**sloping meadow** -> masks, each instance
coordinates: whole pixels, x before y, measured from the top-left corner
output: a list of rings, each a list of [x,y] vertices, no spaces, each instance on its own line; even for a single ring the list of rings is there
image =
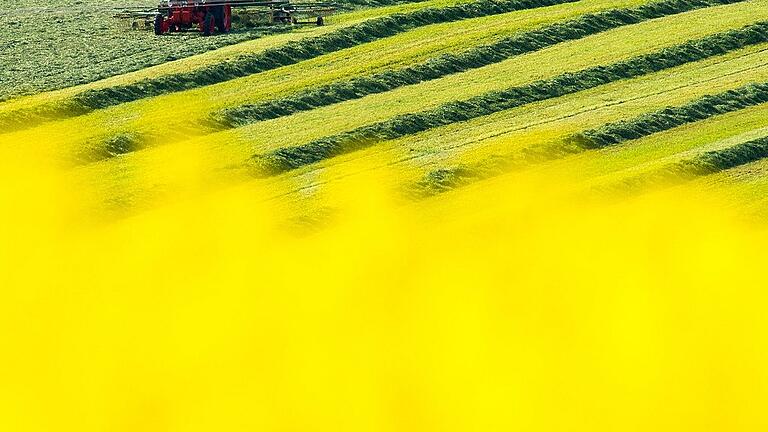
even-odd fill
[[[367,126],[341,134],[321,139],[301,146],[279,149],[265,156],[256,155],[253,162],[258,172],[273,175],[324,159],[370,146],[385,141],[449,124],[468,120],[533,102],[577,92],[618,80],[634,77],[721,54],[747,46],[768,41],[768,23],[762,22],[757,24],[672,47],[656,52],[609,65],[590,68],[577,72],[569,73],[523,86],[486,94],[462,101],[448,103],[433,110],[399,116],[386,121]]]
[[[180,33],[158,39],[151,30],[132,30],[129,24],[113,17],[116,9],[126,6],[126,2],[115,0],[28,0],[4,9],[0,17],[0,27],[4,29],[0,38],[3,48],[3,66],[0,70],[0,101],[8,99],[82,84],[202,53],[225,46],[288,30],[282,27],[236,29],[232,34],[203,39],[194,33]],[[146,6],[150,9],[158,3],[153,0],[139,0],[129,6]]]
[[[144,78],[124,84],[118,84],[81,91],[69,97],[50,103],[45,102],[31,109],[11,110],[0,115],[0,126],[4,129],[16,129],[63,117],[82,115],[93,110],[162,94],[181,91],[230,80],[277,68],[397,34],[424,25],[456,21],[464,19],[576,1],[572,0],[435,0],[412,3],[419,6],[399,13],[396,5],[390,14],[383,13],[389,8],[372,8],[371,11],[383,11],[370,14],[349,14],[339,25],[328,30],[321,29],[316,36],[310,32],[274,47],[250,54],[242,53],[225,61],[206,63],[181,71]],[[211,38],[194,37],[191,43],[174,37],[160,38],[144,33],[135,33],[144,37],[152,50],[139,44],[133,44],[141,53],[152,52],[156,46],[159,52],[169,52],[163,44],[175,41],[182,45],[194,47],[198,43],[233,43],[243,41],[232,39],[240,33],[234,32],[231,36]],[[58,66],[49,70],[81,73],[94,69],[84,65]],[[267,32],[286,32],[290,27],[260,27],[248,31],[257,32],[259,36]],[[80,35],[73,43],[76,49],[83,50],[88,39]],[[130,46],[123,37],[110,36],[110,40],[122,47]],[[92,78],[46,89],[70,86],[98,79]],[[56,51],[45,56],[53,61],[58,61],[60,52]],[[110,58],[124,58],[111,52]],[[53,46],[49,43],[35,43],[34,45]],[[105,63],[104,67],[110,70],[116,68]],[[113,76],[130,70],[117,70]],[[72,54],[67,57],[78,58],[82,56]],[[10,83],[15,76],[9,76]],[[71,12],[77,14],[79,8]],[[20,51],[16,56],[24,56]]]
[[[551,25],[505,38],[491,44],[475,47],[456,54],[448,54],[411,66],[386,71],[366,77],[358,77],[345,81],[336,82],[294,95],[257,104],[252,104],[226,109],[214,115],[213,119],[224,127],[236,127],[255,122],[279,117],[373,94],[388,91],[401,86],[410,85],[502,61],[517,55],[542,49],[555,44],[584,37],[618,27],[700,8],[723,4],[735,3],[742,0],[665,0],[646,4],[633,8],[615,9],[584,15],[576,19]]]

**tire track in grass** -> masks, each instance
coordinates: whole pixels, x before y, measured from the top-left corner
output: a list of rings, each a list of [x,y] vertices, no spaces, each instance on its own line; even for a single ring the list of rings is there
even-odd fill
[[[519,153],[496,156],[475,164],[433,170],[413,187],[413,194],[419,198],[434,195],[478,181],[501,175],[517,166],[555,159],[589,150],[595,150],[642,138],[677,127],[755,106],[768,103],[768,82],[750,84],[723,92],[704,96],[680,106],[672,106],[641,115],[632,119],[608,123],[598,128],[583,131],[566,137],[561,141],[524,149]]]
[[[223,110],[212,115],[212,122],[223,129],[238,127],[256,122],[280,117],[374,94],[389,91],[399,87],[440,78],[447,75],[481,67],[507,60],[515,56],[539,50],[560,43],[581,38],[624,26],[707,7],[741,2],[746,0],[662,0],[630,8],[615,9],[586,14],[578,18],[550,25],[504,38],[494,43],[475,47],[456,54],[446,54],[415,65],[333,83],[290,96],[256,104],[248,104]]]
[[[401,115],[349,131],[319,139],[299,146],[285,147],[263,154],[254,154],[246,164],[255,176],[266,177],[279,174],[332,157],[369,147],[384,141],[394,139],[454,123],[461,122],[531,103],[567,95],[623,79],[631,78],[720,55],[748,46],[768,41],[768,22],[762,21],[742,28],[716,34],[608,65],[595,66],[576,72],[565,73],[550,79],[536,81],[530,84],[487,93],[467,99],[444,104],[436,108],[420,112]]]

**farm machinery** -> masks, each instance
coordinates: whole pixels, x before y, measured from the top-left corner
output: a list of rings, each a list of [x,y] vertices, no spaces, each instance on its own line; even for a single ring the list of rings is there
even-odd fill
[[[131,20],[133,29],[145,28],[153,29],[156,35],[193,29],[198,29],[205,37],[215,33],[228,33],[232,28],[234,14],[244,22],[249,23],[301,25],[305,24],[324,25],[324,17],[334,12],[336,7],[332,4],[315,2],[303,3],[294,3],[289,0],[254,1],[250,0],[161,0],[157,8],[148,9],[138,8],[121,9],[114,16],[118,18]]]

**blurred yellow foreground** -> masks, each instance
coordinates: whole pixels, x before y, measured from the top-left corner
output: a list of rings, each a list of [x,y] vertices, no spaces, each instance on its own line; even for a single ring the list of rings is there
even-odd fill
[[[259,199],[258,183],[207,193],[126,218],[91,225],[78,200],[88,192],[75,189],[44,169],[13,164],[0,173],[0,333],[0,431],[208,431],[759,431],[768,428],[768,292],[766,288],[766,234],[740,223],[714,204],[685,199],[685,194],[652,195],[616,202],[586,204],[541,179],[503,178],[416,204],[396,204],[377,177],[326,186],[334,214],[323,228],[296,236],[282,228],[279,212]]]

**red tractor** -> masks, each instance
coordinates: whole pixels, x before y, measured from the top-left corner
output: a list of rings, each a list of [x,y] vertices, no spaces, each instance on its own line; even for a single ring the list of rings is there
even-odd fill
[[[250,11],[259,16],[264,16],[265,24],[309,24],[324,25],[323,16],[333,12],[335,7],[331,4],[314,2],[299,4],[295,4],[287,0],[256,1],[250,0],[161,0],[156,11],[123,10],[114,16],[121,18],[130,18],[134,19],[133,28],[139,28],[138,20],[144,20],[148,27],[154,18],[154,31],[156,35],[198,28],[205,37],[215,33],[228,33],[232,27],[233,6],[246,15]],[[310,21],[300,21],[299,17],[311,17]]]
[[[197,26],[204,36],[208,36],[217,31],[221,33],[228,33],[231,28],[231,16],[232,8],[230,3],[225,1],[209,1],[163,0],[159,6],[154,22],[154,31],[157,36],[168,32],[179,31]]]

